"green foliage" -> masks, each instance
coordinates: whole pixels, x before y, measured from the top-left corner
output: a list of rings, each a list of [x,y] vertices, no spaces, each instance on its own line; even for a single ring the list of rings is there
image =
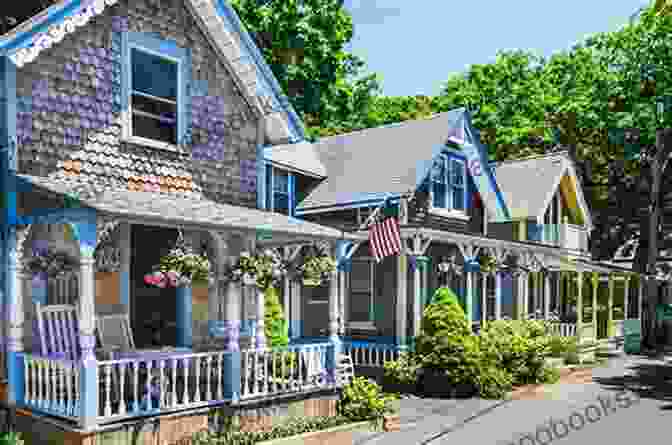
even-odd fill
[[[264,320],[265,324],[264,328],[267,341],[271,347],[285,346],[289,345],[288,326],[284,316],[283,310],[279,300],[279,291],[274,287],[270,287],[265,290],[265,309]]]
[[[543,381],[543,370],[545,366],[545,360],[549,352],[549,337],[545,336],[543,324],[537,321],[527,320],[499,320],[488,323],[481,331],[479,338],[480,346],[486,362],[492,363],[497,367],[511,373],[513,385],[536,383]]]
[[[384,375],[390,382],[403,385],[411,385],[417,382],[420,365],[415,359],[414,355],[404,352],[399,355],[398,360],[385,362],[384,367]]]
[[[558,368],[554,367],[547,366],[543,368],[541,382],[547,384],[552,384],[557,383],[560,379],[560,372]]]
[[[363,377],[355,377],[348,385],[344,386],[342,395],[338,409],[341,415],[353,421],[375,420],[382,419],[384,415],[393,412],[391,405],[394,398],[383,394],[379,385],[374,382]]]
[[[300,417],[290,418],[287,422],[275,426],[269,431],[247,432],[240,431],[231,424],[220,432],[202,432],[198,433],[192,437],[191,442],[194,445],[212,445],[216,444],[227,445],[252,445],[260,442],[289,437],[305,433],[323,430],[346,424],[351,422],[350,420],[341,416],[333,416],[331,417]]]
[[[577,349],[577,338],[573,337],[551,336],[548,341],[549,351],[549,357],[560,358],[565,358],[572,353],[576,353]]]
[[[12,432],[7,432],[0,435],[0,445],[23,445],[24,441],[21,438],[20,433]]]
[[[490,363],[484,362],[482,365],[476,378],[477,386],[479,390],[479,396],[486,399],[502,399],[512,387],[513,379],[511,375],[507,370],[497,367]]]

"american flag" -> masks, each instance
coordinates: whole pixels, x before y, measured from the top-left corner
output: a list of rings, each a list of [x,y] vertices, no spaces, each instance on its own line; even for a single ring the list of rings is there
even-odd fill
[[[399,223],[398,218],[391,216],[375,222],[369,226],[368,237],[370,250],[377,262],[388,256],[400,254],[402,247]]]

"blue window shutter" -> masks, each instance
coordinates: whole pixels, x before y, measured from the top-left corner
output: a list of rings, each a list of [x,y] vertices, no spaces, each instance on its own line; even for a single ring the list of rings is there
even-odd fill
[[[530,241],[541,241],[541,233],[542,227],[540,224],[536,223],[532,223],[528,222],[527,227],[527,240]]]
[[[264,209],[273,211],[274,194],[273,191],[273,168],[271,164],[266,164],[265,169],[265,174],[264,181],[265,185],[264,189],[265,193],[265,202]]]
[[[293,173],[288,173],[288,216],[294,216],[295,207],[296,203],[295,190],[295,176]]]
[[[192,86],[192,73],[191,50],[187,49],[182,59],[181,66],[182,76],[180,88],[180,97],[178,101],[178,141],[185,145],[192,145],[192,127],[191,108]]]

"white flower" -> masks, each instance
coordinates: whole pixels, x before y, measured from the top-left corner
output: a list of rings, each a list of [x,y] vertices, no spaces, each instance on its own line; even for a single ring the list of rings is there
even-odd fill
[[[240,257],[247,258],[251,257],[250,256],[250,253],[246,251],[244,251],[240,253]]]

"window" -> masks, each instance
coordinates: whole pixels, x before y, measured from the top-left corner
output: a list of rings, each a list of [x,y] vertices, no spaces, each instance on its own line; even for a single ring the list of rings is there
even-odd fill
[[[438,209],[456,210],[462,212],[465,210],[466,190],[466,178],[465,165],[463,161],[458,159],[441,156],[434,163],[430,175],[432,199],[432,207]]]
[[[374,270],[375,264],[371,259],[353,258],[351,268],[349,275],[349,287],[348,322],[353,324],[373,326],[374,320],[374,315],[373,311],[374,305]]]
[[[182,118],[187,101],[186,86],[191,74],[190,50],[179,47],[173,42],[142,33],[127,32],[122,35],[123,62],[122,67],[122,90],[123,136],[126,141],[145,146],[175,150],[177,145],[181,144],[187,134],[187,121]]]
[[[130,135],[138,137],[177,145],[177,134],[178,66],[177,62],[132,48],[131,55],[130,109],[131,113],[130,126]]]
[[[278,169],[269,165],[266,168],[266,189],[268,192],[266,195],[266,209],[287,215],[293,214],[293,203],[292,194],[294,177],[292,173]]]

